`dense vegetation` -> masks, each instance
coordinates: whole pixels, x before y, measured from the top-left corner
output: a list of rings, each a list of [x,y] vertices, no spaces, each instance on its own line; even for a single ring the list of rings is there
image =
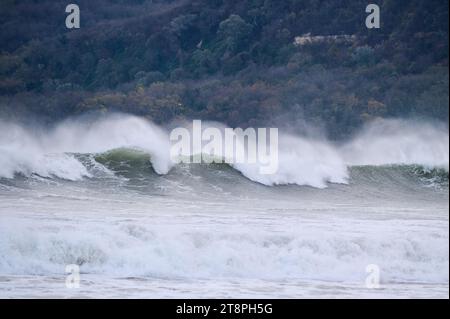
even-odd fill
[[[282,120],[285,125],[302,122],[325,127],[331,137],[344,137],[366,121],[378,117],[429,117],[449,121],[448,29],[448,0],[380,0],[374,1],[352,0],[333,1],[311,0],[97,0],[76,0],[81,10],[81,29],[67,30],[65,25],[67,1],[43,0],[3,0],[0,4],[0,116],[19,119],[38,118],[49,123],[72,115],[121,111],[146,116],[157,122],[165,122],[181,117],[217,120],[235,126],[279,125]],[[373,1],[381,6],[381,29],[365,28],[365,6]],[[295,37],[309,34],[313,36],[343,36],[334,39],[330,37],[300,45],[294,43]]]

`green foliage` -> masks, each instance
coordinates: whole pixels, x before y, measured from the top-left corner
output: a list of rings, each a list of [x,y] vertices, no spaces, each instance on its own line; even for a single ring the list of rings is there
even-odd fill
[[[267,125],[288,114],[288,121],[306,120],[314,125],[326,127],[331,136],[337,138],[349,134],[363,123],[376,117],[407,116],[440,118],[448,121],[448,1],[410,0],[380,0],[382,28],[369,30],[364,26],[366,1],[268,0],[223,1],[219,0],[144,0],[124,1],[110,0],[78,0],[82,15],[82,28],[68,31],[63,24],[65,2],[24,0],[20,1],[3,1],[0,6],[0,116],[39,116],[50,122],[75,114],[120,111],[143,115],[161,122],[184,116],[222,121],[234,125]],[[311,37],[322,36],[326,39],[294,46],[295,38],[309,33]]]
[[[252,30],[252,26],[244,21],[239,15],[235,15],[233,14],[227,19],[223,21],[219,24],[219,28],[217,34],[218,40],[224,48],[226,53],[230,53],[233,54],[239,52],[244,48],[246,43],[249,39]]]
[[[364,46],[358,47],[354,50],[354,51],[352,55],[352,60],[358,65],[362,65],[369,66],[374,64],[375,62],[375,56],[374,49],[367,45]]]

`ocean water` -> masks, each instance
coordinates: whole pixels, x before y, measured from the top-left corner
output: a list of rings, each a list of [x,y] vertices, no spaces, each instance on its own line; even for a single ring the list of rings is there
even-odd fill
[[[280,136],[280,169],[276,176],[259,176],[245,167],[233,167],[223,164],[170,164],[167,149],[169,145],[165,130],[141,119],[124,115],[88,123],[66,122],[50,131],[0,122],[0,298],[349,298],[449,298],[449,245],[448,128],[421,123],[390,121],[375,124],[340,146],[324,140],[293,136]],[[78,264],[80,272],[80,288],[66,287],[66,265]],[[367,281],[378,273],[379,287],[367,286]]]

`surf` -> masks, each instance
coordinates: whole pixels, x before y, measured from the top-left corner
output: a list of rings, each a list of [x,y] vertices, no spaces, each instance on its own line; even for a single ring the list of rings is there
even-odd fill
[[[90,121],[68,120],[51,129],[35,128],[28,128],[17,124],[0,122],[0,178],[13,179],[19,175],[27,177],[35,175],[47,178],[55,178],[73,181],[95,178],[98,170],[125,177],[144,176],[154,173],[158,176],[164,176],[176,170],[178,164],[172,160],[170,153],[171,146],[168,129],[141,118],[127,115],[117,115]],[[349,140],[339,143],[334,143],[322,138],[314,138],[294,135],[281,132],[279,136],[278,155],[279,163],[277,172],[269,175],[260,173],[260,163],[228,163],[230,167],[249,180],[266,186],[289,185],[310,186],[316,188],[325,188],[332,184],[348,184],[351,175],[348,170],[357,166],[385,167],[390,165],[422,167],[422,178],[427,178],[427,172],[439,171],[441,178],[449,169],[449,141],[448,128],[444,125],[437,125],[429,123],[399,120],[383,120],[369,124]],[[197,154],[183,154],[192,157]],[[202,154],[206,159],[209,154]]]

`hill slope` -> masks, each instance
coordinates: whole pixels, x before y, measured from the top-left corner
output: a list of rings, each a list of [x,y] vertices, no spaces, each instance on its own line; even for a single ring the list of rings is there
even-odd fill
[[[325,127],[329,135],[337,138],[346,136],[365,122],[377,117],[427,117],[448,120],[448,1],[404,0],[377,1],[381,8],[381,28],[368,30],[365,25],[367,1],[271,0],[224,1],[218,0],[132,0],[76,1],[81,10],[81,29],[69,30],[64,26],[66,2],[60,1],[7,0],[0,3],[0,116],[23,119],[37,116],[48,123],[73,115],[102,112],[122,111],[149,117],[158,122],[166,122],[179,117],[191,117],[221,121],[233,126],[275,125],[281,121],[288,124],[304,120],[313,125]],[[295,38],[306,34],[320,40],[295,45]]]

